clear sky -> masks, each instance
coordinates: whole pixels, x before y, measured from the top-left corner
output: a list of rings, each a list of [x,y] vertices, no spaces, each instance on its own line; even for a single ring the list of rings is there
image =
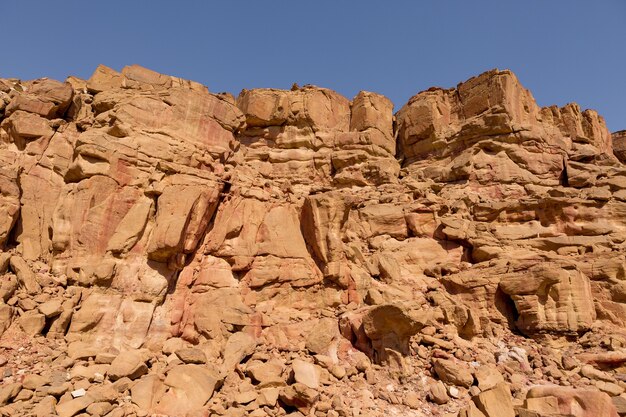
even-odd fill
[[[388,96],[398,109],[414,94],[431,86],[451,87],[490,68],[512,69],[542,106],[576,101],[584,108],[596,109],[606,118],[610,131],[626,129],[626,0],[438,0],[372,1],[366,0],[262,1],[112,0],[100,1],[78,0],[0,0],[0,25],[3,40],[0,49],[0,77],[35,78],[45,76],[63,80],[68,74],[88,78],[99,63],[118,69],[136,63],[163,73],[199,81],[215,92],[228,91],[236,95],[241,89],[262,87],[289,88],[294,82],[331,88],[351,98],[360,90],[374,91]]]

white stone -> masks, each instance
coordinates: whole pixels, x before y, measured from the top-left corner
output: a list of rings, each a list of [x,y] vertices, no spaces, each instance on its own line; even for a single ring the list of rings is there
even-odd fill
[[[80,389],[72,391],[71,394],[73,398],[75,398],[82,397],[86,395],[86,391],[84,388],[80,388]]]

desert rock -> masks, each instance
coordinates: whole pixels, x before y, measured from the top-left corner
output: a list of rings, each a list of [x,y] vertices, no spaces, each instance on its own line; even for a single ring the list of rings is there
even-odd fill
[[[601,115],[575,105],[540,107],[511,71],[493,69],[448,89],[432,88],[418,93],[398,109],[380,93],[361,91],[351,99],[329,89],[308,85],[287,90],[263,88],[216,94],[201,84],[131,64],[118,71],[101,64],[87,81],[74,76],[63,81],[0,79],[0,416],[105,415],[110,417],[164,415],[282,416],[287,415],[369,416],[414,414],[479,417],[502,416],[613,416],[623,408],[626,355],[626,141],[623,131],[610,134]]]

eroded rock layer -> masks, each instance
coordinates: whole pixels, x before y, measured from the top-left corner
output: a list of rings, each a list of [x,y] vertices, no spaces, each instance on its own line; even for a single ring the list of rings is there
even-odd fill
[[[541,108],[510,71],[492,70],[449,89],[433,88],[415,95],[395,114],[388,98],[365,91],[350,100],[331,90],[315,87],[243,90],[238,97],[211,93],[202,85],[135,66],[116,71],[100,65],[88,81],[70,77],[65,81],[0,79],[0,368],[0,415],[13,416],[304,416],[609,416],[626,415],[626,247],[626,173],[623,131],[611,136],[600,115],[575,105]]]

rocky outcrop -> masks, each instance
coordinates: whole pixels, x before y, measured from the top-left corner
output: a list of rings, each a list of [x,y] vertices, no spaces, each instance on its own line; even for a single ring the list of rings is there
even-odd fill
[[[575,105],[541,108],[510,71],[491,70],[447,90],[435,88],[416,94],[396,113],[387,97],[363,91],[350,100],[331,90],[307,85],[286,90],[264,89],[244,90],[237,96],[210,93],[205,86],[132,65],[119,72],[100,65],[89,80],[0,80],[0,376],[0,415],[209,415],[252,416],[443,415],[444,411],[456,416],[622,415],[626,407],[622,376],[626,355],[626,247],[626,173],[621,132],[611,135],[598,114]]]
[[[614,133],[612,135],[613,151],[616,157],[623,163],[626,159],[626,130],[622,130]]]

